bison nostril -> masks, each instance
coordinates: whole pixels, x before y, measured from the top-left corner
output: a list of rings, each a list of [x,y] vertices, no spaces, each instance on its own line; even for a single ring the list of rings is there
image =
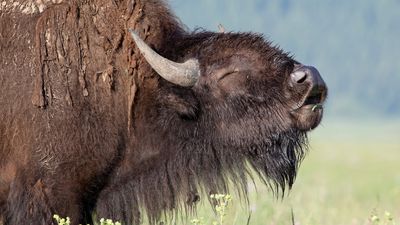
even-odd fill
[[[307,76],[306,75],[304,76],[299,80],[298,79],[297,83],[302,83],[306,80]]]
[[[305,82],[307,78],[307,73],[304,71],[297,71],[291,74],[291,79],[292,77],[293,82],[300,84]]]

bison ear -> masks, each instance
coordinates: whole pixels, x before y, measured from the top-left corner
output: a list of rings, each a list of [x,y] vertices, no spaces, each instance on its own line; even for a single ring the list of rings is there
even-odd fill
[[[198,101],[191,92],[185,93],[181,91],[177,91],[163,95],[162,100],[166,107],[178,114],[181,118],[188,120],[194,120],[198,118],[199,112],[199,103]]]

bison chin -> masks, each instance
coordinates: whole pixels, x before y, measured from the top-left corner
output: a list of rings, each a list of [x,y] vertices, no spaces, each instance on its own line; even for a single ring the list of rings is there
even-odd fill
[[[318,105],[306,105],[291,113],[294,118],[295,124],[295,126],[299,129],[305,131],[311,130],[317,127],[320,123],[322,119],[323,114],[323,110],[322,106]]]

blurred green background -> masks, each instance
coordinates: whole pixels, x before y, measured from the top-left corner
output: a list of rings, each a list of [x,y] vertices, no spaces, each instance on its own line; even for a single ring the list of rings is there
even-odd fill
[[[251,191],[250,209],[252,213],[250,225],[269,225],[292,224],[291,213],[292,208],[296,224],[301,225],[319,224],[324,225],[392,224],[385,220],[385,211],[389,212],[397,224],[400,224],[400,0],[394,0],[334,0],[247,0],[203,0],[199,1],[177,0],[170,0],[170,5],[182,21],[190,29],[201,28],[217,31],[217,26],[220,22],[229,31],[249,31],[263,33],[265,37],[295,55],[296,59],[303,63],[317,67],[329,87],[329,96],[322,125],[310,134],[310,150],[300,169],[296,183],[289,196],[281,200],[275,200],[271,193],[260,184],[257,189],[258,193]],[[242,209],[243,204],[237,199],[229,215],[229,222],[239,225],[246,224],[249,210]],[[380,221],[371,221],[372,214],[378,216]],[[209,213],[203,211],[203,216],[210,220]]]

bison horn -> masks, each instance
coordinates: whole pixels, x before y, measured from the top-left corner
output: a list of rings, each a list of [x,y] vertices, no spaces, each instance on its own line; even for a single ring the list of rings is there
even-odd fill
[[[128,29],[132,37],[140,51],[146,60],[157,73],[162,77],[168,81],[177,85],[188,87],[194,86],[200,76],[200,72],[199,63],[197,59],[190,59],[183,63],[177,63],[163,57],[157,53],[144,42],[134,30]]]

